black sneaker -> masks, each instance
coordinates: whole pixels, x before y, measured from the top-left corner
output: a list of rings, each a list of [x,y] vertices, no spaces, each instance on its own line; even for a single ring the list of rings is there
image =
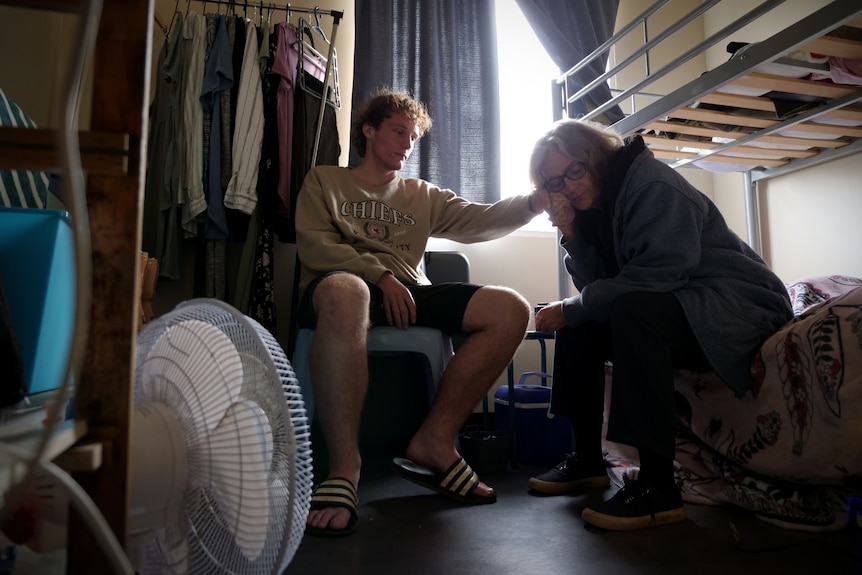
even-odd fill
[[[675,488],[664,491],[658,491],[637,480],[625,477],[623,487],[608,501],[586,508],[582,513],[582,518],[585,522],[608,530],[625,531],[642,529],[647,527],[684,521],[687,515],[679,490]]]
[[[590,488],[605,488],[611,483],[603,460],[600,467],[593,466],[589,468],[579,461],[575,453],[566,454],[565,459],[553,468],[537,476],[529,478],[528,487],[537,492],[549,495],[559,495],[566,494],[579,489]]]

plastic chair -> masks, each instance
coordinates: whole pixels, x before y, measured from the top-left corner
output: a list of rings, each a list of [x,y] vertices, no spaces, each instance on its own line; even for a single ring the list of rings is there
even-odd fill
[[[379,326],[371,329],[368,334],[367,347],[369,356],[389,356],[399,354],[416,354],[422,357],[425,368],[425,391],[430,405],[436,396],[438,383],[446,366],[453,355],[453,338],[434,328],[415,326],[402,330],[389,326]],[[469,261],[463,253],[452,251],[426,252],[424,260],[425,273],[433,283],[452,282],[469,282]],[[314,335],[314,329],[299,329],[297,336],[292,365],[303,394],[307,415],[310,420],[313,416],[315,407],[309,361],[311,343]]]

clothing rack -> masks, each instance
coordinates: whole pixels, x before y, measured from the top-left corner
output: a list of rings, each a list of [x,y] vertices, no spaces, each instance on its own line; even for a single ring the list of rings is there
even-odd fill
[[[323,126],[328,99],[330,81],[337,81],[337,74],[335,48],[337,33],[344,11],[326,10],[315,7],[294,6],[290,3],[280,4],[265,2],[222,0],[194,0],[203,5],[201,10],[206,12],[209,5],[220,7],[224,6],[235,14],[240,10],[247,12],[249,8],[258,11],[261,24],[265,21],[270,22],[269,17],[264,16],[264,12],[280,11],[285,13],[285,21],[289,21],[291,14],[302,14],[313,15],[319,32],[320,32],[320,17],[327,16],[332,18],[332,26],[328,36],[323,38],[328,45],[325,65],[319,97],[320,101],[314,134],[314,138],[309,168],[316,166],[318,158]],[[295,264],[294,282],[290,315],[294,315],[297,305],[297,287],[300,270],[300,263],[297,257]],[[292,355],[294,345],[295,331],[293,328],[289,330],[287,352]],[[156,22],[164,30],[164,18],[159,18],[156,13]],[[331,92],[335,95],[339,92],[336,84]],[[187,12],[191,1],[187,0],[186,7]],[[170,25],[165,32],[170,37]],[[174,12],[179,11],[179,1]]]
[[[272,11],[285,11],[287,18],[292,13],[312,14],[316,17],[325,16],[331,16],[333,20],[332,28],[330,33],[328,50],[321,94],[321,103],[316,124],[315,135],[312,151],[311,168],[316,164],[317,157],[325,111],[328,86],[333,67],[336,36],[340,22],[343,17],[343,11],[321,9],[317,7],[310,8],[308,7],[294,6],[289,3],[280,5],[273,3],[226,0],[194,0],[205,5],[211,4],[235,8],[258,8],[261,12],[265,9]]]
[[[266,9],[272,11],[285,11],[288,15],[292,12],[310,14],[321,16],[329,15],[336,19],[336,24],[343,16],[343,11],[328,10],[317,7],[309,8],[311,7],[294,6],[289,3],[285,4],[276,4],[272,2],[263,2],[224,0],[194,0],[203,4],[209,4],[224,5],[233,8],[242,8],[246,9],[251,8]]]

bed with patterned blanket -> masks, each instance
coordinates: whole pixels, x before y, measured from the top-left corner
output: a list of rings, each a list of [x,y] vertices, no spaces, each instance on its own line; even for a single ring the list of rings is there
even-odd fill
[[[796,316],[763,344],[752,365],[753,387],[741,400],[714,375],[679,371],[676,380],[679,422],[677,441],[676,472],[686,500],[692,503],[731,504],[755,511],[761,519],[789,528],[816,530],[838,529],[847,524],[848,510],[862,494],[862,279],[839,276],[806,278],[787,286]]]

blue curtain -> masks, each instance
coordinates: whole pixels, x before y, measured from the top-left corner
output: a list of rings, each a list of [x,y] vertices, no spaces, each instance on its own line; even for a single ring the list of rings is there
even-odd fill
[[[353,103],[355,108],[380,86],[407,91],[427,104],[434,126],[420,141],[402,172],[405,177],[421,177],[473,201],[490,203],[500,198],[500,144],[496,25],[493,0],[356,0],[356,40]],[[351,152],[351,165],[359,161]]]
[[[592,52],[613,35],[619,0],[515,0],[552,59],[563,74]],[[582,100],[575,103],[574,108],[569,110],[569,117],[577,117],[611,99],[610,90],[606,83],[598,86]],[[605,72],[607,50],[574,76],[581,88]],[[608,123],[613,123],[625,116],[617,105],[604,112]]]

